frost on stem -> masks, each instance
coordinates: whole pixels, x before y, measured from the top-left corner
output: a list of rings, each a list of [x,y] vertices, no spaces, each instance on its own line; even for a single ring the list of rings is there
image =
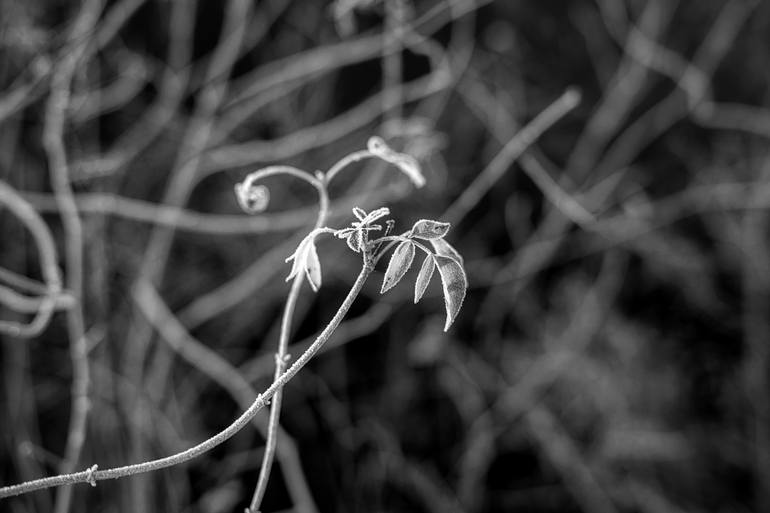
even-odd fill
[[[354,207],[353,212],[359,222],[353,222],[350,227],[335,231],[334,234],[337,238],[345,239],[350,249],[357,253],[368,249],[368,235],[370,231],[382,231],[382,226],[378,224],[372,224],[377,220],[390,214],[389,209],[384,207],[375,210],[367,214],[362,208]]]

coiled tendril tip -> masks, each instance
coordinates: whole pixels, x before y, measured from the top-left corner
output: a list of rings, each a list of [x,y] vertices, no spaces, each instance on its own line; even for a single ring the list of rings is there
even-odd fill
[[[236,197],[241,208],[247,213],[252,214],[263,212],[268,206],[270,198],[269,190],[266,186],[260,185],[253,185],[247,181],[235,185],[235,191]]]

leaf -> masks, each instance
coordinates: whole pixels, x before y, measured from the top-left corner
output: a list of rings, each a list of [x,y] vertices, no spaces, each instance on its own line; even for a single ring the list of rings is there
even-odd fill
[[[456,249],[443,239],[429,239],[430,242],[435,250],[436,254],[447,257],[455,259],[461,266],[464,265],[464,260],[463,258]]]
[[[458,314],[463,302],[468,284],[466,274],[461,264],[453,258],[437,254],[433,256],[438,267],[442,282],[447,316],[444,331],[448,331],[449,328]]]
[[[371,225],[375,221],[383,217],[387,216],[390,212],[387,207],[382,207],[368,213],[361,221],[361,226]]]
[[[362,209],[358,207],[354,207],[352,210],[354,214],[358,219],[360,221],[362,221],[366,216],[366,212]]]
[[[321,268],[314,240],[317,233],[313,232],[303,239],[298,246],[294,254],[287,258],[285,262],[293,261],[292,269],[286,279],[287,283],[301,272],[304,272],[309,283],[313,291],[317,292],[321,285]]]
[[[358,233],[352,230],[346,238],[346,242],[349,248],[356,253],[360,252],[360,249],[358,237]]]
[[[440,222],[431,220],[423,219],[416,222],[413,226],[410,232],[410,236],[423,239],[430,240],[443,238],[448,232],[450,227],[450,223]]]
[[[289,281],[303,269],[309,242],[310,240],[310,235],[301,241],[294,253],[285,260],[286,262],[293,261],[292,268],[285,281]]]
[[[436,265],[432,255],[427,255],[423,262],[415,283],[414,304],[418,303],[423,296],[435,270]]]
[[[311,240],[306,252],[305,263],[305,273],[309,283],[314,292],[317,292],[320,288],[322,279],[320,262],[314,242]]]
[[[403,241],[397,246],[392,255],[382,284],[381,293],[385,292],[397,284],[403,277],[413,262],[415,251],[414,244],[410,241]]]

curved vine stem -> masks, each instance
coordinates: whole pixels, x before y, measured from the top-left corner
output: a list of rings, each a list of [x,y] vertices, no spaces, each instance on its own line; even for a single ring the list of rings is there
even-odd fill
[[[339,173],[341,171],[353,163],[370,158],[376,158],[377,156],[368,150],[360,150],[347,155],[330,168],[325,175],[325,180],[328,185]]]
[[[135,464],[103,470],[99,470],[94,466],[84,471],[44,478],[6,487],[0,488],[0,498],[14,496],[37,490],[77,483],[89,483],[93,485],[98,481],[113,479],[149,472],[183,463],[203,454],[226,441],[247,425],[257,412],[267,405],[271,398],[306,365],[328,340],[349,310],[373,270],[372,262],[365,261],[357,278],[340,307],[329,323],[305,352],[261,394],[256,399],[246,411],[224,430],[197,445],[186,450],[163,458]]]
[[[10,321],[0,321],[0,332],[7,333],[18,338],[30,338],[38,335],[47,325],[54,310],[56,299],[62,291],[62,281],[57,262],[58,257],[52,234],[43,220],[34,208],[10,186],[0,179],[0,204],[7,208],[23,223],[33,236],[37,247],[41,266],[41,271],[46,284],[46,290],[35,316],[28,324],[21,324]]]
[[[244,193],[252,189],[257,181],[269,176],[283,173],[300,178],[314,185],[319,192],[320,206],[314,230],[320,229],[325,223],[328,216],[328,198],[327,185],[344,169],[353,163],[369,158],[383,158],[384,152],[389,151],[379,139],[370,139],[370,149],[355,152],[344,157],[330,168],[325,174],[318,172],[314,178],[298,169],[287,166],[275,166],[262,169],[248,176],[241,186]],[[248,511],[254,513],[258,511],[265,493],[274,458],[282,398],[282,389],[279,388],[272,400],[268,429],[268,435],[256,487]],[[283,313],[278,348],[275,358],[276,365],[275,372],[276,379],[282,374],[288,358],[287,354],[292,321],[303,279],[303,273],[298,273],[294,278]],[[364,257],[364,268],[374,263]],[[380,148],[379,152],[370,150],[374,141],[375,149]],[[414,176],[409,177],[417,183]]]
[[[258,510],[265,493],[275,455],[283,391],[281,386],[276,391],[271,403],[266,443],[257,484],[248,511],[254,512]],[[292,322],[303,279],[303,273],[299,273],[294,277],[291,287],[283,312],[280,331],[278,349],[275,356],[275,381],[283,374],[289,357],[288,348]],[[325,225],[329,210],[329,203],[325,177],[321,174],[317,177],[313,177],[297,169],[284,166],[277,166],[273,168],[266,168],[250,175],[243,183],[245,187],[253,186],[256,181],[262,178],[279,173],[285,173],[305,180],[312,184],[319,191],[319,211],[313,231],[317,230]]]

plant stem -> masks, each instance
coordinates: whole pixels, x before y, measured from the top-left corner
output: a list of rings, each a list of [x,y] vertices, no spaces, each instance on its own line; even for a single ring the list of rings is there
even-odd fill
[[[283,391],[282,387],[276,391],[272,400],[268,428],[267,438],[258,480],[249,508],[250,513],[254,513],[258,511],[265,493],[270,474],[276,448],[277,435]],[[292,320],[299,294],[304,278],[304,273],[299,273],[293,280],[282,318],[278,350],[275,356],[275,380],[279,379],[285,368]]]
[[[95,486],[96,481],[119,478],[153,471],[183,463],[209,451],[232,437],[248,424],[258,411],[262,409],[275,394],[303,368],[328,340],[349,310],[353,302],[360,292],[373,269],[372,263],[366,260],[353,286],[335,315],[309,348],[264,392],[258,396],[249,408],[229,426],[219,433],[195,446],[173,455],[151,461],[103,470],[97,470],[93,467],[85,471],[49,477],[0,488],[0,498],[15,496],[33,491],[62,485],[88,482]]]
[[[276,449],[283,390],[279,388],[276,392],[272,401],[268,425],[267,437],[258,480],[248,511],[255,513],[259,509],[268,483]],[[304,276],[302,271],[294,278],[283,313],[279,338],[279,344],[275,359],[275,381],[283,374],[288,357],[288,347],[292,321]],[[325,224],[328,217],[329,208],[328,194],[324,178],[314,178],[311,182],[317,189],[319,193],[319,211],[313,231],[318,230]],[[260,176],[255,173],[252,177]]]
[[[490,189],[497,180],[511,165],[523,153],[548,129],[572,110],[578,106],[581,100],[581,93],[576,88],[568,88],[564,93],[511,138],[495,157],[453,203],[441,217],[447,221],[454,224],[462,219],[468,211],[474,207]]]
[[[0,206],[7,208],[22,222],[32,235],[35,242],[41,263],[41,269],[46,285],[41,291],[44,295],[33,320],[28,324],[24,325],[9,321],[0,321],[0,333],[5,333],[20,338],[29,338],[37,336],[47,326],[55,307],[56,299],[61,292],[62,282],[59,269],[57,265],[57,252],[53,237],[48,227],[35,209],[16,192],[11,186],[0,180]],[[6,282],[8,278],[7,273],[4,273]]]

